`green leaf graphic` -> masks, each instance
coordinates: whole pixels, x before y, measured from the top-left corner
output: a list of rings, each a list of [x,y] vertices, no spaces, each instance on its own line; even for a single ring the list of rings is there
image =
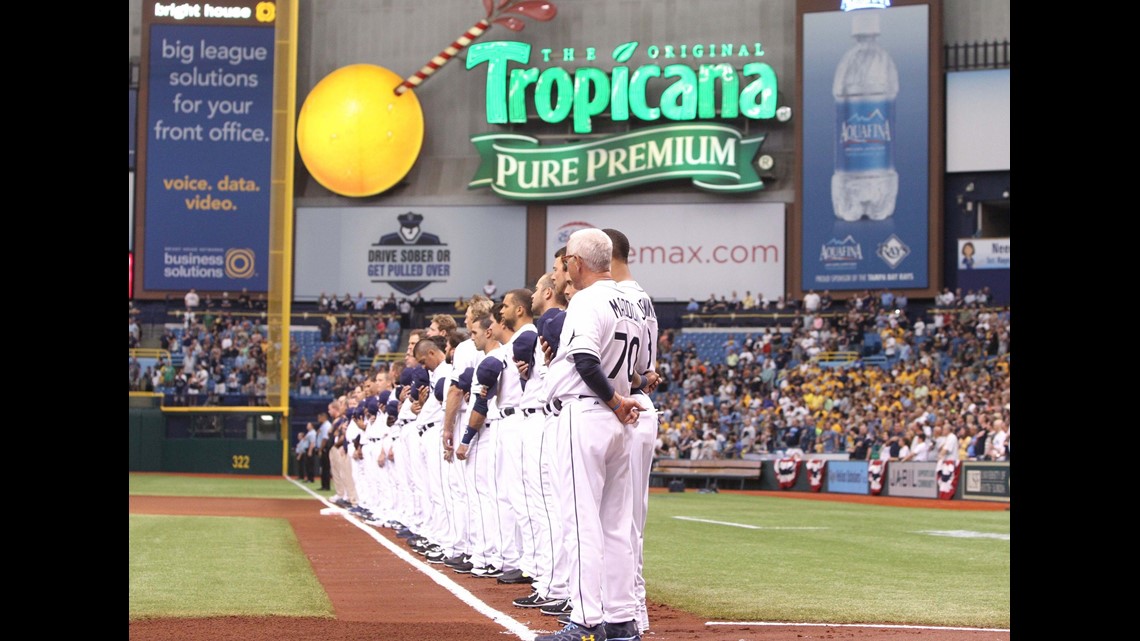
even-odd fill
[[[632,56],[639,44],[637,41],[632,41],[618,46],[613,51],[612,56],[616,62],[621,63],[627,62]]]

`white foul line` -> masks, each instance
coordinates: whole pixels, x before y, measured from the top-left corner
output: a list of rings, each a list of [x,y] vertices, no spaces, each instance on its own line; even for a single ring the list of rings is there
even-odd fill
[[[1010,534],[994,533],[988,533],[965,530],[948,530],[944,531],[934,530],[929,531],[920,531],[917,533],[956,538],[985,538],[1010,541]]]
[[[325,504],[328,508],[320,510],[322,514],[331,515],[339,512],[344,519],[366,533],[376,541],[420,572],[473,608],[524,641],[533,641],[536,634],[512,617],[493,608],[445,575],[435,570],[412,555],[407,551],[380,534],[375,528],[363,523],[351,515],[345,510],[329,502],[323,497],[293,479],[289,479]]]
[[[673,516],[674,519],[696,522],[715,524],[748,529],[761,530],[818,530],[829,529],[825,527],[791,526],[786,527],[780,526],[758,526],[738,523],[713,520],[682,516]]]
[[[711,621],[704,624],[708,626],[726,625],[737,626],[761,626],[784,627],[837,627],[907,629],[930,630],[989,632],[1009,633],[1011,629],[993,628],[929,626],[888,624],[851,624],[829,623],[805,623],[783,622],[715,622]]]

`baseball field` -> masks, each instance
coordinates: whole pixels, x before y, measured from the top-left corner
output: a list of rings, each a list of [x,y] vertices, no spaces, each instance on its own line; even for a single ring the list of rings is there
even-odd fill
[[[817,639],[971,641],[1010,639],[1010,512],[1007,504],[779,492],[655,493],[651,495],[645,549],[651,628],[642,638],[660,640],[765,641]],[[365,525],[330,504],[310,485],[282,477],[133,474],[129,474],[129,638],[133,640],[216,640],[321,639],[325,641],[387,639],[468,640],[530,638],[559,628],[555,618],[512,606],[511,600],[529,593],[529,587],[452,573],[446,566],[428,564],[390,530]]]

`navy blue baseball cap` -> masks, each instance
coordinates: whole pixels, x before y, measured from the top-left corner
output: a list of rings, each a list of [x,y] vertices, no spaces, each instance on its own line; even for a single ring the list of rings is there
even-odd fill
[[[430,384],[430,375],[426,368],[417,366],[417,367],[412,368],[412,378],[411,383],[414,389],[418,389],[421,386]]]
[[[364,400],[364,407],[368,414],[375,416],[379,414],[381,405],[378,396],[370,396]]]
[[[455,385],[464,392],[470,392],[471,384],[474,374],[474,367],[468,367],[458,376]]]
[[[386,406],[387,413],[390,417],[395,418],[398,416],[400,404],[398,400],[394,398],[390,398]]]
[[[548,311],[542,315],[547,318],[542,327],[542,337],[556,354],[559,348],[560,338],[565,319],[565,310],[556,309]]]
[[[382,406],[386,406],[392,394],[391,390],[382,390],[379,395],[379,404]]]
[[[513,341],[513,351],[514,359],[528,362],[533,364],[534,354],[538,340],[538,336],[537,332],[528,330],[515,337]]]

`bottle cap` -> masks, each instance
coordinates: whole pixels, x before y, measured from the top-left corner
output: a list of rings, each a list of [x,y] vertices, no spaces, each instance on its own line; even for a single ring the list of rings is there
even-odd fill
[[[864,9],[851,12],[852,24],[852,35],[878,35],[880,32],[880,17],[877,9]]]

